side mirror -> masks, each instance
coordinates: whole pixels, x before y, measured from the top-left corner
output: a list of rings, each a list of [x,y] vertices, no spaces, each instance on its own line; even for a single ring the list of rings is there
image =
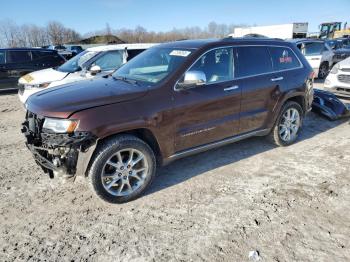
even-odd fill
[[[100,67],[101,66],[95,65],[94,65],[90,67],[89,72],[92,74],[90,75],[95,75],[101,72],[102,71]]]
[[[201,71],[187,71],[184,76],[184,80],[183,81],[178,83],[177,85],[178,89],[187,89],[192,88],[198,86],[205,85],[207,80],[206,79],[206,75]]]

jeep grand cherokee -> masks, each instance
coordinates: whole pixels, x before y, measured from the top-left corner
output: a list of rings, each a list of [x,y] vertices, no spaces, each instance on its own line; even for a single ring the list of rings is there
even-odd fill
[[[73,178],[78,175],[88,177],[96,194],[107,202],[120,203],[134,199],[144,192],[155,176],[157,166],[166,164],[176,159],[253,136],[268,136],[276,144],[280,146],[290,145],[297,140],[305,113],[309,111],[313,96],[313,70],[295,45],[281,40],[269,39],[229,39],[217,40],[197,40],[172,42],[153,47],[136,57],[109,76],[54,88],[42,91],[30,97],[26,104],[27,112],[22,131],[27,139],[26,144],[33,154],[36,161],[51,177],[58,175]]]

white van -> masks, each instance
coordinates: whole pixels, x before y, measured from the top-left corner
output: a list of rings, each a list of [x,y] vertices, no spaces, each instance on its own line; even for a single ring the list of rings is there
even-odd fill
[[[18,94],[21,102],[25,103],[29,96],[44,89],[78,81],[108,74],[112,72],[126,62],[140,53],[156,44],[144,44],[124,44],[101,46],[89,48],[80,53],[57,68],[51,68],[37,71],[27,74],[19,79],[19,90]]]

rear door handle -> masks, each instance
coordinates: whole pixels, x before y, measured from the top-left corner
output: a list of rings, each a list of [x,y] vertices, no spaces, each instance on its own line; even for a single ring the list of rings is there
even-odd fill
[[[280,81],[284,79],[283,77],[278,77],[276,78],[272,78],[271,81],[273,82]]]
[[[225,88],[224,89],[225,92],[229,92],[237,89],[240,87],[238,85],[234,85],[236,86],[233,86]]]

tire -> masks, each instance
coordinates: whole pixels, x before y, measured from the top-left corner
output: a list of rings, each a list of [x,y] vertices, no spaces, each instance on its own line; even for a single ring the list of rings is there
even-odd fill
[[[278,146],[287,146],[294,143],[297,140],[299,132],[302,126],[303,116],[303,110],[301,106],[297,103],[293,101],[287,101],[282,108],[274,126],[267,138],[273,143]],[[288,113],[295,112],[295,115],[297,115],[298,119],[297,121],[286,120],[286,117],[288,117]],[[290,129],[290,136],[286,135],[289,132],[285,129]],[[294,125],[297,125],[297,129],[295,131]],[[292,119],[291,113],[289,118]]]
[[[154,153],[147,143],[136,137],[129,135],[121,135],[109,140],[99,146],[97,152],[93,157],[91,166],[88,173],[90,184],[93,190],[101,199],[110,203],[124,203],[135,199],[141,195],[148,187],[152,182],[155,176],[156,170],[156,159]]]
[[[322,79],[326,78],[329,72],[329,66],[327,62],[323,62],[320,67],[319,69],[318,78]]]

